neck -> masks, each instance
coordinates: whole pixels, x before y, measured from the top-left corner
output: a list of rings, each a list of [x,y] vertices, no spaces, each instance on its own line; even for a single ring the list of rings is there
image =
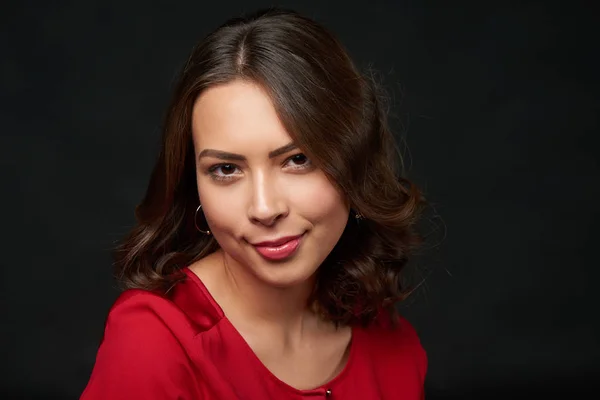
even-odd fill
[[[313,289],[315,282],[313,278],[294,286],[288,287],[274,287],[264,283],[242,266],[221,251],[224,266],[223,271],[230,304],[229,310],[235,310],[235,315],[241,315],[248,325],[276,331],[286,337],[301,335],[316,318],[309,308],[308,301]]]

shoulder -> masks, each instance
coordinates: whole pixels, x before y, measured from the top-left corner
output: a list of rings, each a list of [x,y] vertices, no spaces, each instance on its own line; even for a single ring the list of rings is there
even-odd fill
[[[150,328],[150,332],[162,331],[166,328],[173,333],[188,329],[191,330],[191,325],[180,308],[169,299],[159,294],[153,292],[137,289],[132,289],[124,292],[117,298],[110,310],[106,322],[106,331],[115,329],[120,330],[125,326],[129,332],[132,329],[140,331],[145,331]]]
[[[170,300],[152,292],[137,289],[124,291],[114,303],[109,312],[106,320],[104,334],[100,348],[114,360],[135,360],[143,367],[143,360],[152,361],[157,361],[164,356],[172,360],[172,356],[182,351],[181,341],[191,329],[184,316]]]
[[[180,390],[186,387],[184,380],[189,380],[191,368],[187,354],[187,340],[193,340],[193,331],[183,315],[171,301],[157,294],[141,290],[129,290],[121,294],[110,309],[105,325],[104,335],[97,353],[90,380],[82,397],[86,399],[105,398],[121,399],[130,394],[133,398],[148,391]]]
[[[399,317],[398,323],[394,326],[388,322],[376,324],[364,330],[367,339],[366,342],[372,355],[378,358],[377,362],[392,368],[402,365],[407,366],[412,366],[422,381],[424,381],[428,363],[426,351],[424,350],[417,332],[411,323],[405,317]]]

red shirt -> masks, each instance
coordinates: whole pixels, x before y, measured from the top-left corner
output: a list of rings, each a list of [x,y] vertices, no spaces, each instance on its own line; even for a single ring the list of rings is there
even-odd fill
[[[176,286],[170,299],[144,290],[126,290],[116,301],[109,313],[103,338],[90,379],[80,399],[86,400],[107,399],[113,400],[204,399],[250,399],[254,400],[307,399],[379,400],[387,399],[419,400],[424,398],[423,386],[427,365],[427,358],[416,333],[407,320],[401,318],[399,327],[395,330],[377,325],[367,328],[354,327],[347,364],[340,374],[326,384],[311,390],[298,390],[281,381],[264,366],[226,316],[197,276],[186,267],[187,279]]]

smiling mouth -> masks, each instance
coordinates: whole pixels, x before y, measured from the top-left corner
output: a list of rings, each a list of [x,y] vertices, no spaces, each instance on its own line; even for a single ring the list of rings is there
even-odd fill
[[[304,234],[298,236],[279,239],[275,241],[258,243],[253,245],[253,246],[260,255],[269,260],[280,260],[285,259],[293,255],[299,247],[304,237]]]

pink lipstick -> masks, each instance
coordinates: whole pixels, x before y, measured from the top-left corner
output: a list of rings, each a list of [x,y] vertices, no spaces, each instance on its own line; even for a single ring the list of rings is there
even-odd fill
[[[271,241],[266,241],[254,244],[254,246],[258,253],[268,260],[281,260],[289,257],[295,253],[301,242],[303,235],[281,238]]]

